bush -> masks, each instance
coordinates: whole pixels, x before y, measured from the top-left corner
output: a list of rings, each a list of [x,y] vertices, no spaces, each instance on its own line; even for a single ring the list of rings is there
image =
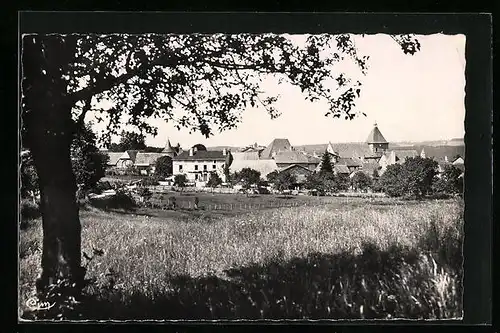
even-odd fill
[[[96,208],[105,209],[115,209],[134,210],[137,206],[137,204],[130,193],[122,188],[116,190],[116,194],[114,196],[105,198],[96,198],[90,199],[90,204]]]
[[[145,178],[141,181],[142,185],[147,186],[155,186],[159,185],[158,178],[155,176],[150,176],[146,178]]]

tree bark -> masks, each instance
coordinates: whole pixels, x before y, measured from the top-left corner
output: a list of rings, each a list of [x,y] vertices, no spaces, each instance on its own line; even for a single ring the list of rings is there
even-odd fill
[[[39,179],[40,193],[40,206],[42,215],[43,233],[42,273],[37,282],[37,291],[43,294],[47,286],[62,279],[78,285],[83,282],[84,270],[81,266],[81,229],[76,194],[77,186],[71,163],[70,148],[76,128],[71,116],[73,104],[68,98],[67,93],[68,84],[64,76],[68,71],[68,67],[75,54],[76,37],[53,35],[49,36],[37,35],[23,38],[22,70],[23,106],[22,111],[23,139],[31,152]]]
[[[49,285],[60,279],[67,279],[72,282],[80,284],[83,280],[84,274],[81,267],[81,229],[78,206],[76,200],[76,181],[72,170],[69,145],[70,139],[42,136],[39,140],[39,144],[33,145],[32,150],[35,163],[38,171],[41,196],[40,204],[42,214],[43,230],[42,276],[37,282],[37,288],[40,293]]]

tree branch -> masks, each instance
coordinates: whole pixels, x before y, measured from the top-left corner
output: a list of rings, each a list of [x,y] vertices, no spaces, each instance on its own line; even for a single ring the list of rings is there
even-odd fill
[[[86,100],[89,96],[93,96],[108,90],[117,85],[127,82],[129,79],[142,73],[153,67],[158,65],[170,67],[183,63],[184,58],[177,56],[167,55],[159,58],[155,61],[153,61],[147,65],[142,65],[137,68],[116,77],[113,76],[101,79],[92,86],[87,87],[68,95],[68,100],[73,104],[81,100]]]

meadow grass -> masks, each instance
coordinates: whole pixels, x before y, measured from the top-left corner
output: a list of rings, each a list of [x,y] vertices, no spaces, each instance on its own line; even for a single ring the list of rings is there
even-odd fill
[[[462,204],[456,200],[402,202],[394,199],[329,198],[329,203],[315,207],[299,207],[259,210],[228,216],[214,216],[207,212],[195,215],[154,217],[107,212],[91,209],[81,211],[83,252],[91,254],[94,249],[104,250],[104,255],[89,262],[87,275],[96,281],[87,291],[90,296],[79,313],[82,319],[218,319],[307,318],[311,319],[394,318],[455,318],[461,316],[461,284]],[[24,303],[33,293],[33,283],[40,272],[41,238],[41,222],[37,220],[20,233],[20,311],[26,310]]]

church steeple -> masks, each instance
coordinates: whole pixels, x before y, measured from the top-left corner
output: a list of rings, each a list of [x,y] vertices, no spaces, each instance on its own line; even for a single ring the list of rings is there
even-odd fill
[[[166,146],[162,152],[168,156],[173,157],[176,155],[175,151],[172,147],[169,138],[167,138],[167,141]]]
[[[375,122],[373,128],[368,137],[366,141],[370,148],[373,154],[374,153],[384,153],[388,148],[389,143],[386,140],[378,128],[378,126],[376,122]]]

